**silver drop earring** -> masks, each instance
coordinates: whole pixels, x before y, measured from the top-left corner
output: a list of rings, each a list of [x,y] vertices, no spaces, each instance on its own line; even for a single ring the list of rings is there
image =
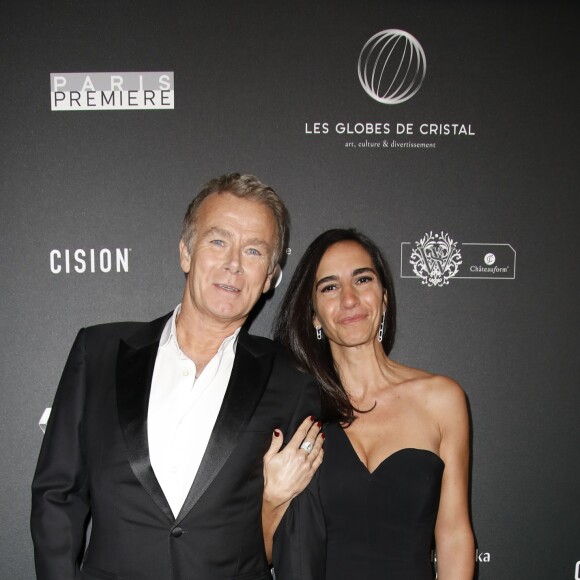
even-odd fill
[[[387,311],[383,312],[382,318],[378,333],[378,341],[382,343],[384,331],[385,318],[386,312]]]
[[[321,340],[322,338],[322,331],[321,327],[316,327],[316,336],[317,340]]]

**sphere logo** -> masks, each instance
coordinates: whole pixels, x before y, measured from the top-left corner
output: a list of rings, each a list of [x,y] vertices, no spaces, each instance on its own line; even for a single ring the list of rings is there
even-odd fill
[[[377,33],[368,40],[361,51],[358,62],[358,74],[360,82],[367,94],[380,103],[392,105],[404,102],[412,98],[419,90],[426,75],[426,58],[423,49],[415,37],[403,30],[389,29]]]

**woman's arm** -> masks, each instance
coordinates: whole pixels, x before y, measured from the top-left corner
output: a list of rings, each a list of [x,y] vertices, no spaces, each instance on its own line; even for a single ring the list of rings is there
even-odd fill
[[[443,476],[440,503],[435,530],[438,580],[472,580],[474,572],[475,558],[474,539],[469,516],[468,497],[469,467],[469,420],[465,395],[459,385],[450,379],[438,377],[440,384],[436,392],[436,406],[441,433],[440,455],[445,464]]]
[[[262,511],[262,521],[266,553],[269,563],[272,559],[272,546],[274,534],[292,499],[304,490],[322,462],[323,456],[323,451],[322,447],[324,434],[320,432],[321,424],[310,417],[305,419],[287,445],[281,450],[283,443],[283,435],[279,429],[274,431],[270,448],[264,457],[264,487]],[[310,442],[313,446],[310,453],[300,447],[303,442]]]

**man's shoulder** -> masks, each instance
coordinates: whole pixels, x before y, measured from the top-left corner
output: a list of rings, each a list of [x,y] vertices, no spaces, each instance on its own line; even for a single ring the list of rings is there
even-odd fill
[[[267,355],[273,355],[282,362],[290,362],[290,356],[284,347],[279,343],[269,338],[262,336],[250,334],[242,328],[239,340],[241,344],[242,344],[256,356]]]
[[[270,354],[276,357],[276,365],[280,367],[289,373],[296,374],[296,376],[305,376],[310,378],[309,374],[300,368],[294,359],[286,348],[278,342],[262,336],[247,334],[247,332],[242,340],[255,354]]]
[[[259,347],[264,353],[269,352],[274,359],[269,385],[270,393],[277,398],[277,404],[288,409],[293,409],[300,422],[307,415],[320,416],[320,390],[315,378],[300,367],[285,347],[281,344],[268,338],[245,334],[240,337],[243,343],[252,345],[251,349],[255,355]],[[294,424],[291,429],[292,433],[298,424]]]
[[[151,321],[122,321],[102,323],[85,327],[82,331],[86,333],[87,339],[98,340],[127,340],[141,332],[150,330],[154,334],[160,333],[171,314],[170,313]]]
[[[243,327],[240,333],[239,340],[247,347],[256,351],[257,354],[270,352],[279,350],[280,345],[275,342],[271,339],[260,335],[251,334]]]

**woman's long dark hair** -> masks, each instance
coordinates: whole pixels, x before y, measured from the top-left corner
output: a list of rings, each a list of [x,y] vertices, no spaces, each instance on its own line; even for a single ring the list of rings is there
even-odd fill
[[[316,332],[313,324],[314,310],[312,297],[317,269],[327,249],[338,242],[349,241],[357,243],[365,249],[370,256],[382,287],[387,296],[387,307],[382,344],[385,355],[389,354],[394,344],[396,328],[396,305],[393,281],[389,266],[377,245],[364,235],[354,229],[333,229],[326,231],[317,237],[306,250],[294,273],[276,316],[274,323],[274,338],[283,344],[291,352],[300,368],[314,376],[320,384],[323,414],[323,418],[328,421],[339,421],[348,425],[354,421],[356,412],[341,382],[338,370],[333,360],[328,340],[325,335],[320,341],[316,337]]]

